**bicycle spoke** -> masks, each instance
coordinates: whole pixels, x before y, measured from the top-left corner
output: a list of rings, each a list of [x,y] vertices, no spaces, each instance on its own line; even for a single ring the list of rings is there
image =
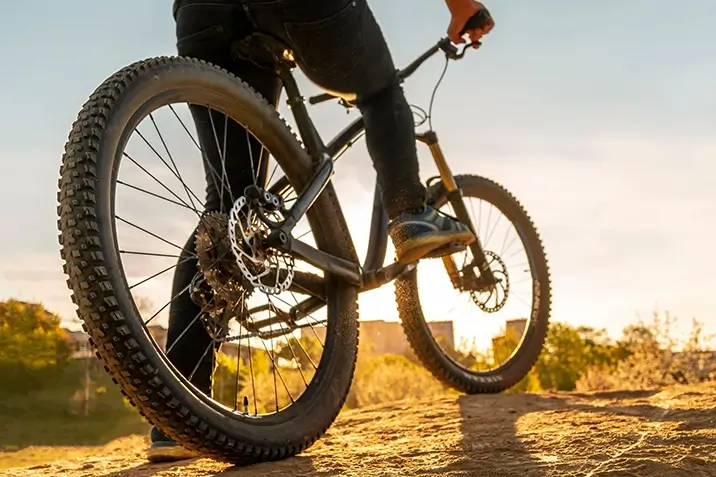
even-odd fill
[[[117,215],[115,217],[118,221],[122,222],[147,234],[163,242],[180,250],[183,250],[183,248],[145,229],[139,226],[128,221]],[[196,257],[196,254],[190,254],[194,257]]]
[[[149,117],[163,145],[168,157],[170,161],[174,167],[173,171],[169,166],[155,150],[155,152],[162,162],[173,172],[175,172],[175,175],[182,185],[193,208],[197,208],[193,201],[192,196],[201,204],[201,200],[193,192],[184,181],[173,158],[165,141],[154,119],[153,114],[150,113]]]
[[[202,355],[199,359],[196,365],[190,374],[187,378],[190,382],[194,377],[194,376],[201,365],[203,361],[206,357],[209,351],[215,346],[215,343],[212,338],[212,340],[207,347]]]
[[[254,376],[253,369],[253,349],[254,348],[250,347],[249,352],[249,362],[251,378],[252,386],[252,393],[254,400],[254,407],[255,415],[258,415],[258,409],[256,396],[256,392]]]
[[[273,351],[273,338],[271,338],[272,351],[270,354],[267,349],[266,344],[262,339],[262,345],[267,353],[270,357],[273,370],[274,374],[274,382],[276,387],[276,375],[278,375],[278,379],[281,381],[289,396],[293,403],[293,400],[280,372],[277,372],[278,368],[274,358]],[[277,390],[276,393],[276,409],[279,413]],[[272,325],[269,325],[271,330]]]
[[[499,215],[497,221],[496,221],[494,226],[488,233],[485,243],[489,243],[489,241],[500,222],[503,216],[501,215]]]
[[[140,252],[124,250],[119,250],[120,255],[121,254],[133,255],[150,256],[156,257],[175,258],[180,258],[180,256],[178,255],[167,254],[150,252]]]
[[[213,117],[211,108],[207,107],[207,109],[217,149],[217,152],[221,151],[219,159],[220,159],[222,165],[221,194],[220,198],[222,206],[222,212],[224,211],[223,206],[223,190],[224,178],[226,177],[226,173],[225,166],[226,166],[225,149],[220,148],[218,135],[216,129],[215,123]],[[228,191],[232,205],[235,201],[233,194],[230,187],[228,187]],[[224,130],[226,135],[227,128],[225,126]],[[225,114],[225,120],[228,121],[228,118]]]
[[[175,346],[193,325],[206,313],[206,309],[213,303],[214,297],[212,296],[210,300],[204,305],[191,321],[189,324],[182,332],[167,350],[166,353],[169,354]]]
[[[201,213],[198,209],[190,207],[184,203],[178,202],[155,193],[122,181],[118,179],[117,181],[116,181],[118,185],[122,185],[130,188],[144,193],[181,207],[186,208],[195,212],[196,213]]]
[[[301,340],[296,340],[297,343],[308,359],[310,363],[314,368],[315,371],[317,368],[311,357],[307,351],[305,349],[300,341]],[[294,295],[292,295],[294,299],[298,304],[298,302]],[[292,353],[295,357],[295,353],[293,353],[293,349],[291,348]],[[312,329],[314,332],[315,334],[315,330]],[[289,342],[289,347],[290,345],[290,340]],[[310,324],[307,326],[311,326]]]
[[[249,162],[251,166],[252,175],[253,181],[253,183],[256,187],[257,183],[257,175],[255,169],[254,162],[253,153],[251,145],[251,141],[249,135],[248,129],[245,129],[245,131],[247,142],[249,153]],[[259,165],[256,167],[260,167],[260,163]]]
[[[273,375],[274,389],[275,404],[276,412],[279,413],[279,405],[277,385],[276,372],[277,367],[275,363],[274,345],[273,336],[273,326],[270,320],[269,328],[270,336],[272,336],[270,340],[271,346],[271,358]],[[270,319],[270,311],[271,309],[269,305],[269,321]],[[269,302],[270,305],[270,299]]]
[[[226,166],[225,157],[226,159],[226,146],[228,127],[228,116],[224,115],[225,120],[224,123],[223,146],[221,155],[222,163],[222,180],[220,194],[220,210],[223,211],[225,210],[223,206],[224,192],[224,183],[227,179]],[[232,202],[233,205],[233,199]]]
[[[288,338],[286,342],[289,349],[297,366],[300,375],[302,380],[307,388],[308,383],[304,375],[302,368],[303,367],[300,362],[300,360],[295,353],[291,344],[291,339],[295,339],[296,342],[300,344],[300,340],[293,338],[292,334],[292,338]],[[308,359],[315,368],[315,366],[312,361],[311,357],[306,353]],[[304,348],[301,346],[302,350]]]
[[[152,275],[129,287],[130,290],[142,284],[167,272],[168,271],[172,270],[178,266],[192,259],[191,256],[183,259],[179,262],[168,267],[163,270]]]
[[[169,106],[172,112],[184,130],[190,138],[201,154],[203,163],[208,167],[210,173],[214,188],[218,190],[217,178],[219,178],[219,174],[215,167],[211,163],[206,156],[203,149],[191,133],[186,125],[176,112],[172,105]],[[209,111],[209,117],[213,124],[213,119],[211,115],[211,109],[207,108]],[[233,203],[233,195],[229,189],[229,195]],[[225,162],[223,160],[221,164],[225,166]],[[217,141],[217,150],[218,148],[218,138]],[[214,135],[216,139],[216,133]],[[222,182],[222,188],[223,186],[223,180]]]
[[[277,169],[278,165],[278,163],[276,163],[273,168],[271,173],[266,183],[269,184],[271,183],[271,179],[272,179]]]
[[[195,210],[185,202],[181,198],[158,179],[154,175],[141,165],[125,152],[122,152],[123,156],[130,160],[133,163],[165,189],[179,201],[184,207],[193,210]]]
[[[507,244],[507,239],[509,236],[510,229],[508,228],[505,233],[500,251],[500,255],[504,255],[505,251],[506,252],[505,248]]]
[[[198,142],[190,132],[188,128],[187,128],[185,124],[176,112],[172,105],[168,105],[170,109],[185,131],[188,134],[192,141],[196,146],[199,151],[203,153],[203,151],[201,147]]]
[[[144,326],[146,326],[155,318],[165,309],[177,298],[182,294],[190,289],[190,285],[187,285],[173,297],[163,306],[158,310],[147,320],[143,322]]]
[[[241,356],[241,339],[239,339],[237,346],[237,366],[235,376],[234,404],[234,412],[238,411],[239,401],[239,387],[241,364],[242,361]],[[241,304],[242,316],[246,311],[246,297],[242,295],[241,300]],[[249,352],[251,352],[251,349],[249,345]]]
[[[237,348],[237,366],[235,376],[234,401],[234,412],[238,412],[239,398],[239,390],[240,372],[242,359],[241,358],[241,341],[239,341]]]

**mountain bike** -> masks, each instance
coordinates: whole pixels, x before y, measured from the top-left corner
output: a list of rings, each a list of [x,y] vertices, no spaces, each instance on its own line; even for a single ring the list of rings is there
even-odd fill
[[[312,122],[292,72],[296,65],[287,46],[274,39],[255,34],[238,47],[246,56],[269,65],[278,73],[303,143],[299,142],[273,107],[238,78],[207,62],[181,57],[159,57],[136,62],[116,72],[94,91],[79,113],[66,145],[60,172],[58,202],[61,255],[74,302],[97,354],[127,398],[146,418],[184,446],[211,457],[239,464],[280,459],[299,453],[325,434],[344,404],[353,379],[358,347],[358,294],[395,281],[397,308],[408,342],[421,363],[443,384],[466,393],[494,393],[509,389],[525,377],[541,353],[550,314],[550,276],[541,240],[527,212],[505,188],[486,178],[474,175],[453,175],[433,129],[417,133],[417,140],[428,147],[440,174],[427,182],[429,203],[440,210],[450,206],[458,219],[472,228],[478,238],[466,252],[461,264],[454,254],[418,263],[385,263],[388,246],[387,216],[376,184],[367,256],[361,265],[332,181],[335,160],[363,133],[362,118],[356,119],[326,145]],[[219,114],[242,125],[262,146],[252,183],[218,212],[206,213],[196,206],[187,186],[187,198],[162,198],[192,210],[200,221],[196,237],[197,279],[187,291],[202,305],[202,313],[195,318],[221,347],[239,336],[231,331],[240,327],[235,396],[223,403],[200,391],[190,377],[179,373],[147,328],[158,312],[145,321],[134,298],[122,257],[131,252],[118,248],[118,226],[129,222],[115,212],[115,195],[120,187],[139,189],[117,178],[121,163],[136,162],[124,149],[135,127],[160,107],[177,103],[206,106],[209,119]],[[531,294],[528,321],[515,351],[490,371],[468,362],[434,336],[421,307],[417,272],[425,262],[442,263],[453,289],[470,296],[470,301],[488,314],[504,307],[513,285],[505,268],[505,258],[482,245],[490,230],[483,234],[465,204],[470,197],[487,202],[508,218],[525,250]],[[291,361],[294,378],[313,365],[312,378],[300,396],[282,395],[283,404],[257,404],[255,382],[248,383],[245,368],[257,366],[257,340],[264,342],[275,389],[280,388],[288,367],[280,362],[273,342],[290,332],[309,329],[302,320],[318,310],[326,314],[318,339],[323,350],[321,357]],[[443,38],[398,74],[404,81],[437,52],[443,52],[447,62],[463,58],[472,45],[460,48]],[[246,296],[249,289],[271,297],[289,291],[308,296],[285,309],[272,302],[262,307],[249,308]],[[308,220],[315,246],[295,235],[296,226],[304,218]],[[328,92],[309,99],[313,105],[333,98],[352,108],[351,98]],[[305,346],[305,340],[282,341],[283,351]],[[271,156],[285,172],[276,176],[267,169]],[[176,167],[163,160],[174,177],[182,178]],[[315,271],[300,271],[295,265],[301,260]],[[223,180],[226,171],[212,170],[212,177]],[[245,361],[241,349],[243,338],[248,342]],[[269,312],[269,318],[257,319],[259,312]],[[202,153],[211,145],[195,144]]]

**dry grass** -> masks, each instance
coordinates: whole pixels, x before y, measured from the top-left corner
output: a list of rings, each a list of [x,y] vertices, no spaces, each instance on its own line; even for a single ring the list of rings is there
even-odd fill
[[[612,367],[591,367],[577,383],[577,389],[587,391],[620,390],[637,390],[661,388],[677,384],[691,384],[713,380],[716,376],[714,358],[716,354],[712,350],[713,337],[704,335],[702,324],[693,319],[690,335],[686,340],[673,339],[672,329],[677,320],[667,312],[662,316],[655,310],[650,324],[640,320],[638,325],[626,329],[634,331],[633,336],[624,343],[629,355]]]

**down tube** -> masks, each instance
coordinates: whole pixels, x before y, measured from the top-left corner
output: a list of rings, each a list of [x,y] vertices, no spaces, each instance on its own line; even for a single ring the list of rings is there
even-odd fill
[[[365,271],[376,270],[382,267],[384,263],[387,250],[388,234],[387,230],[388,226],[388,217],[382,201],[382,195],[379,185],[376,180],[368,248],[363,266]],[[359,117],[338,134],[327,146],[328,154],[335,159],[337,156],[354,143],[355,139],[364,129],[363,118]]]

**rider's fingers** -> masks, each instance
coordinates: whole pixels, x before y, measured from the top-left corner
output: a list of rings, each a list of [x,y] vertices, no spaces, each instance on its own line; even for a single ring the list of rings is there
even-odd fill
[[[472,29],[467,32],[472,43],[475,43],[474,47],[476,48],[478,47],[477,43],[483,36],[484,35],[483,30],[482,30],[478,28],[476,29]]]
[[[448,37],[453,43],[458,44],[464,43],[465,41],[460,34],[460,32],[463,27],[454,23],[456,22],[451,22],[448,29]]]
[[[489,33],[494,27],[495,24],[493,19],[490,16],[490,18],[483,27],[482,29],[484,33],[485,34]]]

